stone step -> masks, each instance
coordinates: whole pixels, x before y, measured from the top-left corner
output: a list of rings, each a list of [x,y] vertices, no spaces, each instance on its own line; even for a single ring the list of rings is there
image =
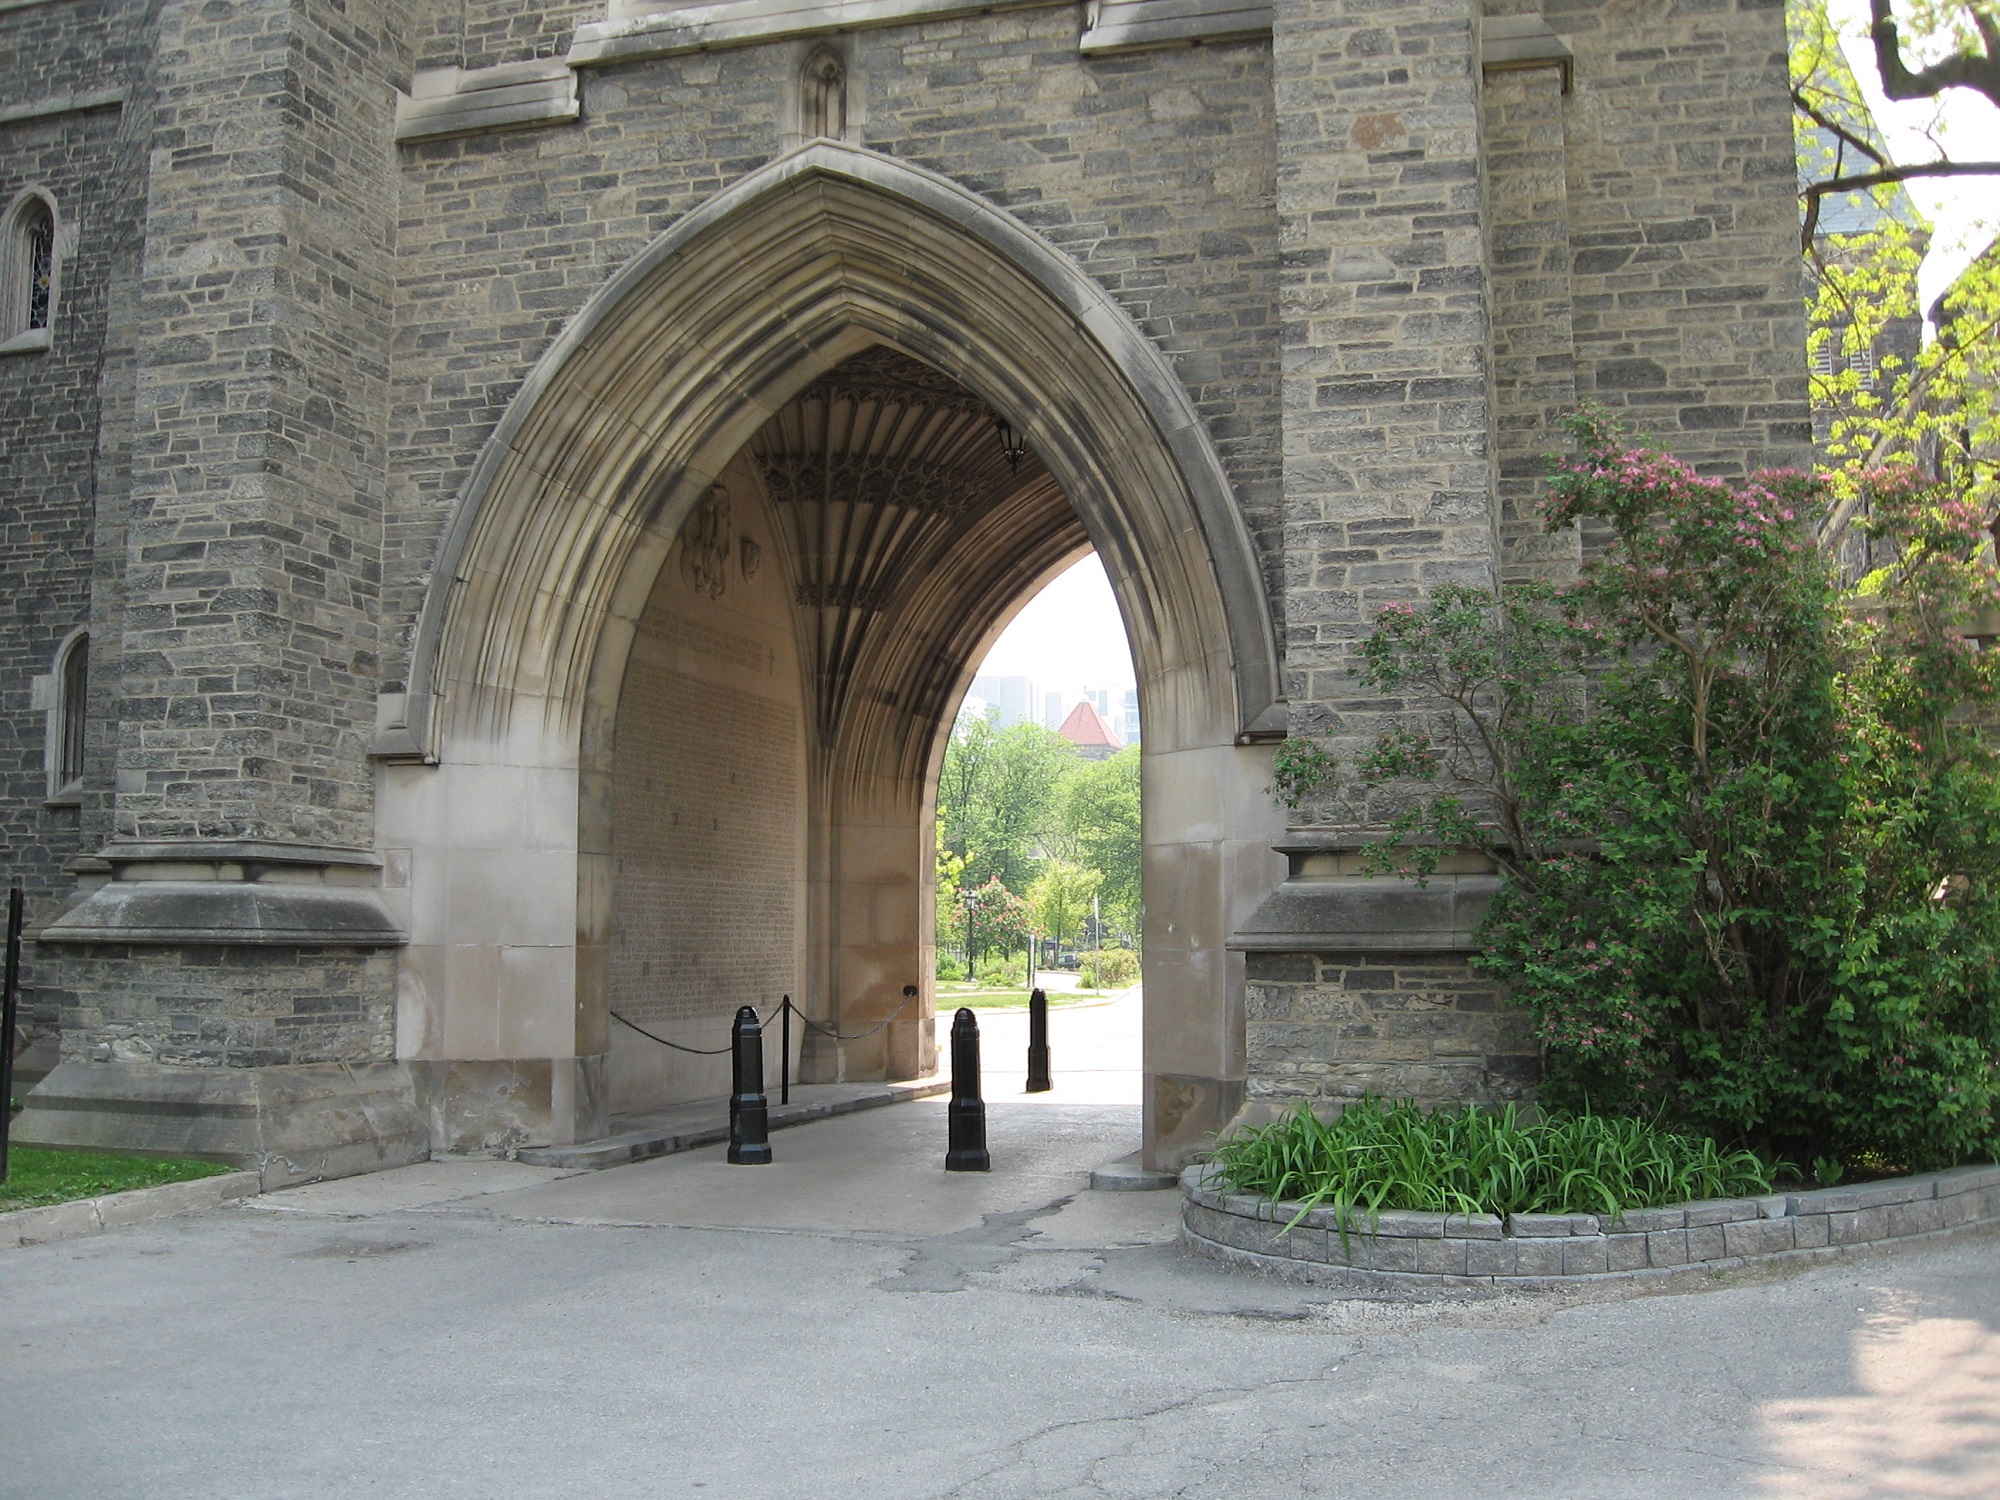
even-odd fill
[[[601,1139],[573,1144],[521,1147],[515,1158],[529,1165],[582,1169],[602,1169],[721,1144],[728,1141],[728,1096],[719,1096],[640,1115],[614,1117],[613,1124],[626,1127]],[[793,1086],[791,1103],[781,1105],[774,1090],[769,1096],[768,1123],[771,1131],[840,1115],[948,1093],[951,1086],[948,1076],[906,1081]]]
[[[1127,1156],[1093,1169],[1090,1175],[1090,1187],[1095,1190],[1112,1191],[1153,1191],[1178,1187],[1178,1173],[1147,1168],[1142,1165],[1141,1152],[1134,1152]]]

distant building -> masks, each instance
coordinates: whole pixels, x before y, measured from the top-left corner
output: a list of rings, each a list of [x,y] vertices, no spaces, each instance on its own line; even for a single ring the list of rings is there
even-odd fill
[[[1120,736],[1127,745],[1138,743],[1141,737],[1141,722],[1138,697],[1136,687],[1124,690],[1118,728]]]
[[[1088,697],[1078,702],[1056,732],[1075,745],[1080,755],[1087,760],[1105,760],[1124,747],[1097,707]]]
[[[982,675],[974,679],[969,692],[983,699],[998,728],[1007,729],[1036,719],[1037,684],[1030,677],[1015,675]]]

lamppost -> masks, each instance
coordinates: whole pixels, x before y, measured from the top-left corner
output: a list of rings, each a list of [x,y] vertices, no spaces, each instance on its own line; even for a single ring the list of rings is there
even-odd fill
[[[974,919],[977,899],[975,891],[967,891],[965,895],[968,978],[968,983],[976,982],[976,949],[974,939]]]

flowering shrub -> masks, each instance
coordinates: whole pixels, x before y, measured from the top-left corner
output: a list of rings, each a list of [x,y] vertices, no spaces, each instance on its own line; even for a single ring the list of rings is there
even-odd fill
[[[1652,1114],[1795,1161],[1875,1154],[1919,1168],[1993,1152],[2000,1073],[2000,775],[1977,725],[2000,697],[2000,658],[1961,638],[1958,627],[2000,598],[1980,516],[1902,476],[1873,475],[1869,527],[1893,563],[1865,579],[1860,602],[1843,601],[1808,523],[1819,502],[1805,476],[1772,473],[1734,484],[1701,476],[1668,456],[1623,445],[1599,417],[1577,418],[1580,455],[1559,466],[1546,516],[1552,528],[1589,521],[1607,540],[1574,587],[1444,592],[1425,608],[1384,610],[1366,650],[1370,676],[1384,691],[1428,690],[1436,715],[1391,737],[1360,767],[1365,780],[1422,785],[1380,863],[1425,875],[1440,844],[1481,844],[1508,874],[1486,924],[1478,967],[1506,983],[1533,1019],[1545,1056],[1544,1098],[1554,1106]]]

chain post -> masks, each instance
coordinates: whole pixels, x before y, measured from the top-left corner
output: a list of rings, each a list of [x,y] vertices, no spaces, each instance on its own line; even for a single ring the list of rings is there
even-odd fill
[[[963,1006],[957,1011],[951,1030],[952,1094],[948,1110],[948,1148],[945,1165],[946,1171],[988,1171],[992,1167],[986,1143],[985,1112],[980,1092],[979,1028],[973,1010]]]
[[[1048,1003],[1045,991],[1039,987],[1032,990],[1029,1005],[1029,1033],[1026,1082],[1024,1092],[1030,1093],[1051,1091],[1052,1087],[1051,1076],[1051,1057],[1048,1039]]]
[[[733,1089],[730,1101],[730,1142],[726,1158],[730,1164],[768,1164],[774,1159],[768,1140],[768,1102],[764,1090],[762,1027],[754,1006],[740,1006],[733,1026]]]

